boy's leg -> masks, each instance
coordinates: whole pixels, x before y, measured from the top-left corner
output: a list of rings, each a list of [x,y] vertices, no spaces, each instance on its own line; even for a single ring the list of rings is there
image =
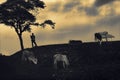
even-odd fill
[[[37,43],[34,41],[35,46],[37,46]]]

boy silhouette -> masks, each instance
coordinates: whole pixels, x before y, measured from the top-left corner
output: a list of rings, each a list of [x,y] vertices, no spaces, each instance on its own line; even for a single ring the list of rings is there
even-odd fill
[[[31,36],[30,34],[32,45],[32,47],[37,46],[35,39],[35,36],[33,32]]]

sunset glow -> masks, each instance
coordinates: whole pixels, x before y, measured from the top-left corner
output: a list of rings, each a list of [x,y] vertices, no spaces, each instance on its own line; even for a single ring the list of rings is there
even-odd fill
[[[54,30],[49,27],[51,26],[48,26],[44,29],[40,27],[36,27],[32,26],[32,32],[35,33],[36,37],[37,40],[36,40],[39,46],[44,45],[55,44],[68,43],[69,40],[73,39],[77,40],[81,40],[84,42],[94,42],[94,33],[97,32],[107,31],[111,34],[115,36],[116,37],[112,40],[120,40],[120,1],[116,1],[114,0],[111,2],[108,1],[107,3],[101,2],[103,0],[43,0],[46,4],[47,7],[44,9],[40,9],[39,13],[37,15],[37,22],[42,22],[45,20],[51,19],[52,20],[56,23],[55,29]],[[10,55],[20,50],[19,41],[17,36],[15,32],[14,33],[14,29],[9,26],[6,26],[2,24],[0,24],[0,53],[7,54],[5,55]],[[25,48],[31,48],[30,34],[32,33],[24,32],[26,33],[23,33],[24,44]],[[1,4],[6,1],[4,0],[0,0],[0,4]],[[11,46],[12,44],[12,48]]]
[[[4,2],[6,2],[6,0],[0,0],[0,4]]]

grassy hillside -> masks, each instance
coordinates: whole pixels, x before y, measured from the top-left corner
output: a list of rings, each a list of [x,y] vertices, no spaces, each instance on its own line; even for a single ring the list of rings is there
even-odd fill
[[[1,78],[16,79],[40,79],[38,80],[44,79],[51,80],[55,80],[56,77],[52,76],[55,74],[55,71],[53,67],[53,55],[57,53],[55,52],[61,52],[59,53],[67,52],[65,53],[68,57],[70,62],[70,65],[68,69],[60,73],[64,75],[58,76],[59,79],[63,80],[61,77],[65,78],[63,79],[66,80],[77,80],[75,79],[84,80],[120,80],[120,41],[113,41],[111,42],[103,42],[102,46],[101,44],[100,46],[99,43],[95,42],[84,43],[80,44],[65,44],[51,45],[35,47],[27,50],[32,50],[37,58],[38,58],[38,63],[37,65],[31,64],[33,63],[23,62],[21,59],[22,54],[21,51],[18,52],[8,57],[4,56],[0,56],[1,73],[0,71]]]

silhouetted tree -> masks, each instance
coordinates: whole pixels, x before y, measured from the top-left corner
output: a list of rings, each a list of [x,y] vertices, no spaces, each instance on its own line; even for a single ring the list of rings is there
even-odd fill
[[[37,9],[35,8],[39,8],[44,9],[45,7],[45,3],[43,1],[37,0],[7,0],[6,2],[0,5],[0,22],[1,24],[5,24],[5,25],[13,27],[19,38],[21,47],[21,50],[25,49],[24,48],[23,42],[22,35],[23,32],[28,31],[30,32],[31,30],[31,25],[40,26],[45,27],[46,25],[44,24],[49,24],[53,29],[55,24],[55,23],[50,20],[46,20],[42,23],[41,24],[39,23],[34,22],[36,21],[36,19],[35,15],[34,15],[29,11],[32,11],[33,9],[33,11]]]

